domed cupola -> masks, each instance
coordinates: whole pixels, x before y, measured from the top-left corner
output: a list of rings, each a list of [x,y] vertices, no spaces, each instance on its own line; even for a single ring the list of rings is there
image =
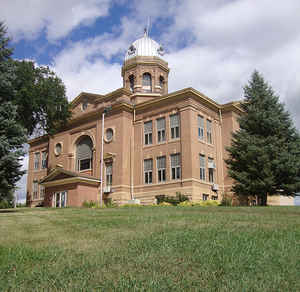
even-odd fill
[[[138,56],[151,56],[162,57],[164,54],[164,50],[162,46],[163,45],[160,45],[154,40],[149,37],[146,29],[145,28],[144,37],[140,38],[131,44],[126,53],[125,57],[125,61],[126,61],[131,58]]]
[[[133,42],[126,51],[124,63],[122,67],[123,87],[131,90],[134,95],[144,96],[144,99],[138,98],[136,102],[152,97],[163,95],[168,93],[168,76],[169,72],[168,63],[163,60],[164,51],[163,47],[154,40],[149,37],[147,29],[145,29],[144,36]]]

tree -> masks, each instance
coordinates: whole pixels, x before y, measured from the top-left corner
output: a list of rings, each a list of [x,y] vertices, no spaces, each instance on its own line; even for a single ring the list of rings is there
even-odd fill
[[[17,78],[13,81],[13,88],[15,91],[12,102],[19,107],[17,109],[19,121],[27,130],[30,136],[35,130],[40,130],[44,133],[54,134],[58,130],[63,127],[71,116],[71,113],[68,101],[66,97],[65,87],[61,79],[56,76],[54,72],[49,69],[49,67],[41,66],[37,66],[31,61],[26,61],[14,61],[16,69],[15,72]]]
[[[26,135],[26,131],[20,124],[16,122],[17,118],[17,107],[13,105],[9,102],[4,103],[0,104],[0,201],[7,201],[10,205],[12,202],[12,197],[11,195],[15,187],[16,182],[19,180],[24,173],[21,169],[21,159],[24,154],[23,145],[27,141]]]
[[[241,105],[245,113],[239,120],[240,129],[233,134],[231,146],[226,149],[229,153],[229,157],[226,161],[229,170],[229,174],[234,180],[232,191],[239,196],[257,196],[260,205],[267,205],[267,196],[278,194],[292,196],[300,189],[300,138],[298,133],[294,126],[289,114],[284,108],[283,104],[279,103],[279,98],[274,93],[271,87],[267,84],[259,73],[255,70],[248,85],[244,87],[245,100]]]
[[[6,99],[13,94],[13,89],[12,84],[16,77],[14,73],[14,66],[10,58],[12,51],[8,46],[9,39],[5,37],[6,29],[4,25],[0,22],[0,205],[8,206],[12,204],[13,195],[12,194],[16,183],[23,174],[24,172],[20,170],[21,166],[20,160],[24,154],[21,146],[26,142],[26,131],[17,121],[17,108],[10,102]]]

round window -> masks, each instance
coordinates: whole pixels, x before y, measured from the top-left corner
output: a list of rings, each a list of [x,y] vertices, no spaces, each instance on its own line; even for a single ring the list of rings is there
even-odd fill
[[[106,141],[108,142],[112,141],[113,135],[113,130],[110,128],[106,130]]]
[[[57,143],[55,146],[55,153],[56,155],[60,155],[62,151],[62,144],[61,143]]]
[[[88,102],[86,101],[82,103],[82,110],[85,111],[86,110],[88,106]]]

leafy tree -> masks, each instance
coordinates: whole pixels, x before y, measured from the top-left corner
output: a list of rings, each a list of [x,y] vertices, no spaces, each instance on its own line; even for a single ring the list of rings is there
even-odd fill
[[[49,67],[41,66],[37,66],[31,61],[14,61],[16,69],[15,73],[17,77],[12,84],[15,92],[12,102],[18,106],[18,115],[20,123],[27,129],[29,136],[36,130],[40,130],[44,133],[54,134],[58,130],[65,125],[71,114],[66,96],[65,87],[61,79],[56,76],[54,72],[49,69]]]
[[[233,133],[233,137],[231,147],[228,147],[229,157],[226,161],[229,169],[229,174],[234,180],[234,184],[232,190],[239,196],[257,196],[260,205],[267,205],[267,196],[276,194],[289,195],[294,195],[300,188],[300,179],[299,175],[300,167],[300,140],[299,135],[294,126],[288,112],[284,109],[284,105],[279,102],[279,98],[274,93],[271,87],[267,84],[259,73],[256,70],[248,84],[244,88],[245,101],[241,105],[245,113],[239,120],[240,128],[237,132]]]

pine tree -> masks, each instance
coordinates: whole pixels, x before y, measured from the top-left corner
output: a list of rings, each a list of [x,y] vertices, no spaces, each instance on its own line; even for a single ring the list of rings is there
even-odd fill
[[[226,161],[229,170],[229,174],[234,180],[234,184],[232,190],[237,196],[257,196],[260,205],[267,205],[267,196],[278,194],[292,196],[300,189],[300,138],[298,133],[294,126],[289,114],[284,108],[270,86],[266,83],[261,75],[255,70],[248,85],[244,87],[245,100],[241,105],[245,113],[239,118],[240,129],[234,133],[231,146],[226,149],[229,153],[229,157]]]
[[[5,37],[6,33],[6,29],[2,23],[0,23],[0,205],[7,206],[12,205],[12,194],[16,183],[24,173],[21,169],[21,165],[20,160],[24,154],[22,148],[23,145],[26,141],[26,131],[17,121],[17,107],[7,100],[13,93],[13,88],[12,84],[16,77],[14,73],[15,69],[14,65],[10,57],[12,53],[12,49],[8,48],[9,39]]]

